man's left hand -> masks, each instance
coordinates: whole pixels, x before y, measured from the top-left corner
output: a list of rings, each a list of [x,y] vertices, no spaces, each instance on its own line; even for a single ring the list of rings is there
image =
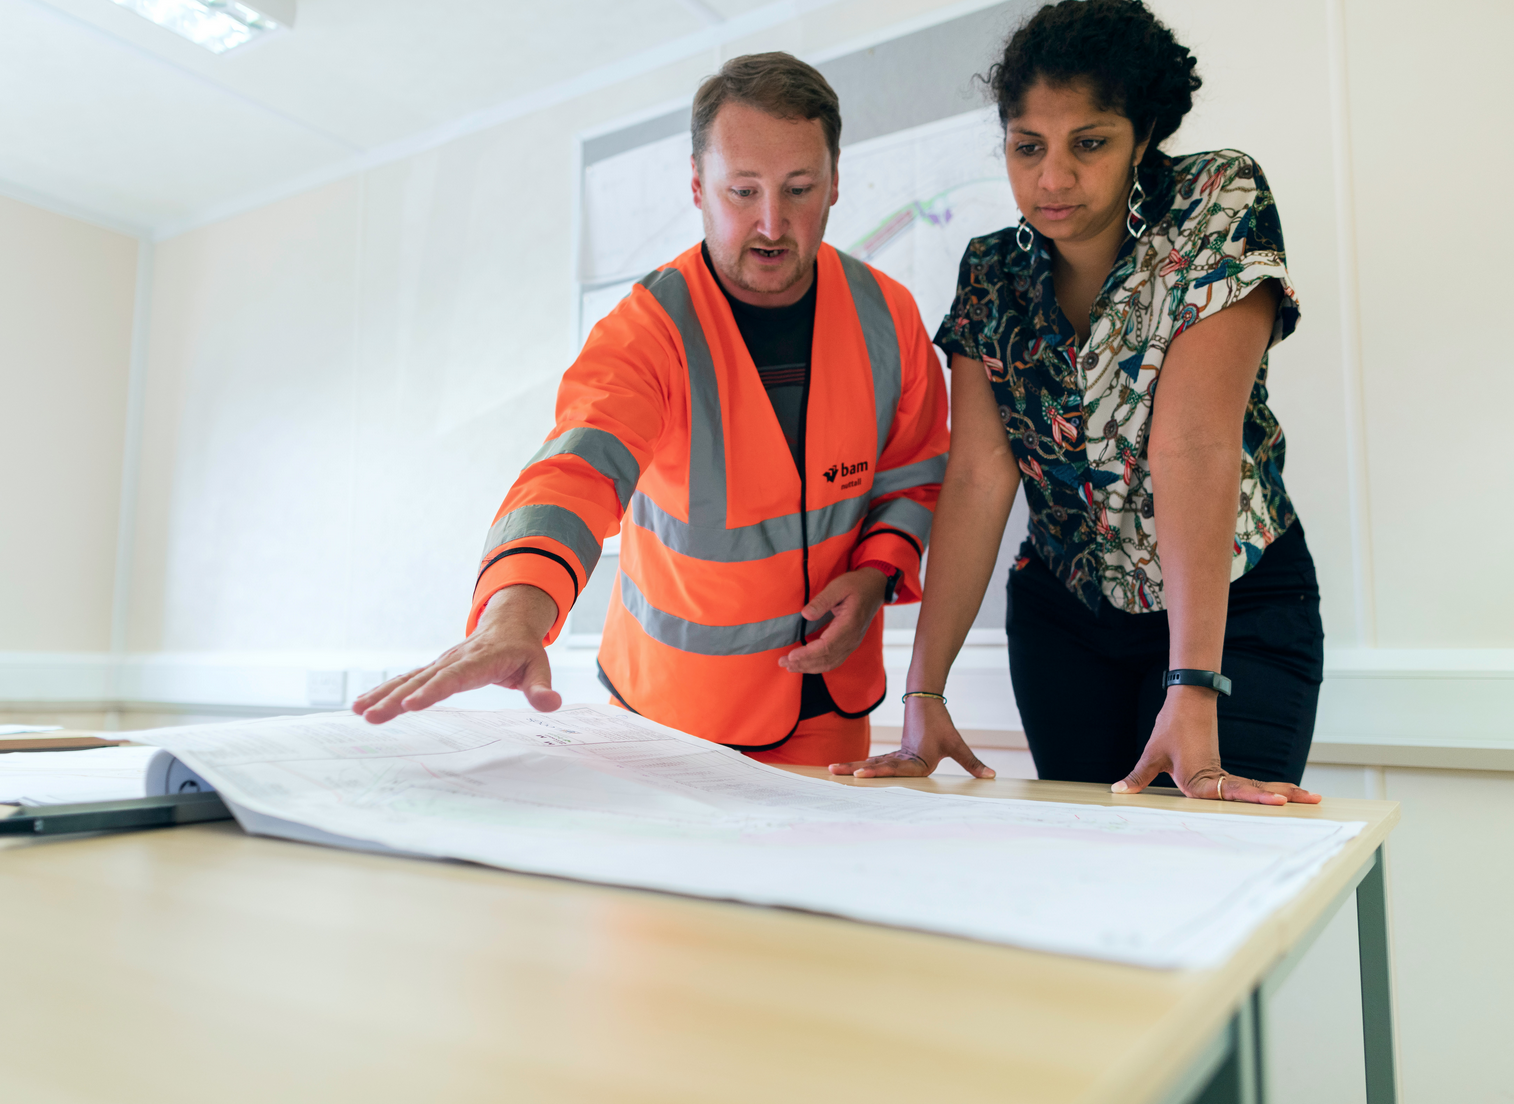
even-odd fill
[[[843,574],[832,581],[800,612],[807,621],[819,621],[829,613],[833,619],[820,636],[780,657],[777,663],[786,670],[803,674],[828,672],[841,665],[861,642],[870,624],[883,602],[888,581],[884,574],[872,567],[865,567]]]

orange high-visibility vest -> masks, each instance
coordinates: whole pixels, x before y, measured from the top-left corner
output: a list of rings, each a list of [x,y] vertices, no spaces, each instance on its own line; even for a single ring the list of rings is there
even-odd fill
[[[827,245],[817,255],[817,303],[800,472],[726,300],[696,246],[642,280],[595,329],[559,387],[555,429],[506,496],[487,539],[467,631],[495,591],[525,582],[553,596],[559,615],[546,641],[554,640],[598,560],[604,538],[622,530],[619,569],[600,648],[601,678],[623,704],[655,720],[722,744],[756,748],[779,743],[796,729],[802,678],[779,667],[776,660],[825,626],[804,621],[799,610],[832,579],[870,560],[900,571],[895,601],[919,600],[919,568],[947,458],[946,394],[941,370],[908,290],[886,276]],[[874,709],[885,693],[881,612],[850,659],[823,677],[839,710],[854,717]]]

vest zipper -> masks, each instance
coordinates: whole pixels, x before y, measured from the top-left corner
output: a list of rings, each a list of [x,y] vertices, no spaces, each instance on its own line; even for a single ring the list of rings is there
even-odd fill
[[[804,388],[801,401],[801,417],[798,436],[799,472],[801,487],[799,508],[805,605],[809,603],[811,596],[811,586],[809,574],[809,550],[807,524],[807,430],[808,399],[810,390],[810,379],[813,367],[812,363],[806,367]],[[800,615],[799,642],[803,644],[805,619]]]

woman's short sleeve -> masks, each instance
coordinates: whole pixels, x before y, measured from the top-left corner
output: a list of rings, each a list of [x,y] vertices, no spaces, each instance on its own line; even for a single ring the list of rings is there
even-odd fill
[[[949,356],[960,355],[968,359],[983,361],[997,347],[986,329],[998,317],[997,304],[1002,294],[1003,277],[997,260],[996,235],[970,240],[960,265],[956,293],[950,309],[935,334],[934,343]]]
[[[1267,279],[1276,279],[1283,291],[1271,341],[1273,345],[1292,334],[1300,314],[1298,299],[1287,270],[1283,236],[1274,198],[1260,167],[1245,153],[1225,151],[1206,156],[1197,171],[1179,180],[1173,214],[1183,222],[1176,243],[1158,273],[1173,276],[1169,302],[1175,326],[1173,336],[1198,321],[1234,304]]]

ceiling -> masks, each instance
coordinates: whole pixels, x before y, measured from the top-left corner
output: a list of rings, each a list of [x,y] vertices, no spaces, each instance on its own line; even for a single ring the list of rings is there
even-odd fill
[[[528,4],[520,0],[300,0],[295,29],[217,57],[107,0],[0,0],[0,192],[118,228],[161,237],[316,181],[520,112],[556,89],[564,95],[628,76],[793,16],[793,0],[589,0]]]

